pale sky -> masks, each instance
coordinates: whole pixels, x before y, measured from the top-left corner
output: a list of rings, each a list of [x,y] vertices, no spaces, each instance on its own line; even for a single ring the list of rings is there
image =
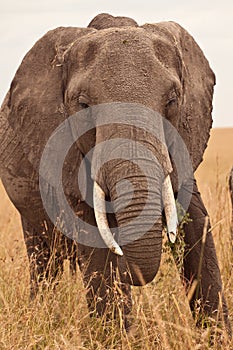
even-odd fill
[[[1,49],[0,62],[0,101],[2,102],[17,68],[26,53],[39,38],[49,30],[61,26],[69,26],[86,27],[92,18],[99,13],[105,12],[115,15],[122,15],[132,17],[140,24],[172,20],[177,22],[190,32],[203,50],[217,78],[217,85],[215,89],[213,118],[215,127],[233,127],[233,114],[231,110],[233,99],[232,89],[233,41],[233,0],[216,0],[197,0],[193,2],[182,0],[173,1],[169,0],[118,0],[114,2],[106,0],[0,0],[0,45]]]

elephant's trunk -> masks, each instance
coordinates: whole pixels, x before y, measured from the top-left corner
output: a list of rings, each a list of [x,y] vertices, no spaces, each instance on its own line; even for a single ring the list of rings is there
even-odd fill
[[[108,174],[108,178],[104,180],[107,185],[118,227],[118,235],[117,239],[119,244],[122,248],[124,256],[119,259],[119,263],[125,265],[127,276],[127,281],[135,285],[141,285],[147,283],[152,280],[157,272],[160,263],[162,239],[162,194],[163,174],[156,164],[148,160],[142,160],[143,168],[147,167],[149,170],[147,176],[133,163],[126,160],[112,160],[106,165],[105,170]]]
[[[118,233],[116,239],[121,247],[124,255],[119,258],[119,265],[125,273],[125,280],[135,285],[142,285],[151,281],[156,274],[160,263],[162,243],[162,222],[163,200],[169,230],[175,234],[177,219],[174,208],[175,206],[169,176],[171,169],[170,161],[167,150],[161,140],[148,132],[144,128],[132,126],[124,123],[107,125],[96,128],[96,145],[92,161],[92,176],[94,180],[103,191],[111,200],[112,207],[116,218]],[[120,247],[116,246],[106,225],[106,217],[102,217],[105,229],[98,228],[110,237],[109,246],[116,252],[121,253]],[[100,212],[105,208],[101,203],[101,208],[94,208]],[[97,213],[97,224],[101,225]],[[107,244],[106,239],[102,236]]]
[[[122,247],[122,251],[114,242],[113,238],[107,225],[106,214],[104,221],[99,222],[98,215],[96,215],[98,226],[103,238],[103,231],[110,237],[110,241],[105,241],[110,248],[119,255],[125,254],[122,258],[119,258],[119,264],[123,266],[122,270],[125,272],[124,280],[135,285],[142,285],[151,281],[155,276],[159,267],[161,255],[162,239],[162,212],[163,208],[162,201],[162,191],[164,180],[164,174],[159,165],[148,159],[142,159],[140,163],[145,170],[147,167],[147,175],[144,174],[138,165],[127,160],[121,160],[115,159],[104,165],[104,173],[109,175],[105,178],[103,187],[107,187],[108,194],[111,199],[118,227],[118,244]],[[98,209],[100,213],[104,214],[104,205],[100,205]],[[167,197],[172,197],[166,193]],[[95,184],[96,188],[100,187]]]

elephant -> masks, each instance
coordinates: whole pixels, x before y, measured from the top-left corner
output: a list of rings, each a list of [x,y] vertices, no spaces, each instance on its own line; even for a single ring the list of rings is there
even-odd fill
[[[41,283],[47,279],[54,279],[62,269],[64,259],[69,258],[74,272],[79,265],[87,293],[87,301],[91,314],[101,316],[107,313],[108,306],[117,303],[128,330],[132,305],[131,286],[142,286],[152,281],[158,272],[161,258],[164,220],[172,245],[176,239],[178,220],[175,201],[179,196],[181,204],[189,214],[190,219],[184,226],[185,251],[182,278],[188,291],[197,279],[197,290],[190,299],[191,310],[195,313],[195,304],[199,303],[202,319],[217,317],[217,309],[222,305],[225,324],[230,331],[227,305],[224,297],[221,278],[207,211],[202,200],[193,174],[201,162],[207,144],[212,123],[212,101],[215,77],[204,54],[190,34],[176,22],[164,22],[139,26],[134,20],[126,17],[115,17],[108,14],[98,14],[86,28],[62,27],[51,30],[36,42],[24,58],[16,73],[1,108],[0,127],[0,139],[1,179],[9,197],[20,213],[30,269],[31,297],[35,296]],[[65,131],[70,133],[72,141],[67,148],[62,169],[57,176],[62,183],[63,190],[57,191],[55,183],[57,160],[65,147],[62,138]],[[63,232],[62,216],[63,208],[59,206],[59,192],[63,192],[72,213],[69,228]],[[180,137],[185,145],[191,164],[191,173],[186,167],[176,141]],[[42,158],[55,169],[51,176],[49,167],[41,170]],[[73,214],[81,220],[72,232]],[[206,234],[204,250],[201,242],[205,228]],[[69,119],[80,112],[81,119]],[[158,129],[159,136],[149,131]],[[134,161],[129,160],[132,148]],[[49,212],[55,209],[55,219]],[[57,208],[61,214],[60,222],[57,214]],[[75,128],[73,137],[71,123]],[[60,137],[51,138],[54,133]],[[188,205],[184,200],[189,196]],[[116,293],[121,296],[116,300]]]

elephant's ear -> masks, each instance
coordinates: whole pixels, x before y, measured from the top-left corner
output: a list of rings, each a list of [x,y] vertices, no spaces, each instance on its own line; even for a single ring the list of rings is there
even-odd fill
[[[156,24],[147,24],[142,27],[163,38],[176,48],[177,60],[179,55],[179,71],[178,75],[181,80],[183,88],[183,101],[179,123],[178,130],[186,144],[191,156],[194,170],[196,169],[202,160],[203,154],[209,138],[209,134],[212,124],[212,106],[213,90],[215,83],[215,76],[209,65],[209,64],[202,51],[191,35],[177,23],[171,22],[163,22]]]
[[[26,55],[18,69],[12,82],[9,95],[7,116],[8,122],[16,135],[20,138],[23,151],[34,168],[38,169],[38,167],[44,147],[52,133],[67,117],[64,109],[63,100],[64,91],[65,87],[63,83],[64,56],[74,44],[83,36],[96,30],[87,28],[61,27],[50,31],[39,40]]]
[[[10,166],[11,161],[14,156],[18,157],[20,160],[20,157],[22,153],[22,148],[20,148],[20,143],[21,141],[17,134],[16,135],[10,126],[8,121],[9,109],[8,105],[9,101],[10,93],[8,92],[5,98],[1,107],[0,114],[0,140],[1,138],[0,147],[0,177],[3,176],[4,170]]]

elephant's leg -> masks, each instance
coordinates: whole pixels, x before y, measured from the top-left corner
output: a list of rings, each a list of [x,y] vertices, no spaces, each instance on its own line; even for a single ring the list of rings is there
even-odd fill
[[[215,247],[212,235],[210,231],[210,225],[208,220],[206,240],[203,247],[202,239],[206,220],[208,214],[202,200],[195,181],[194,180],[193,192],[188,212],[192,221],[186,224],[185,229],[185,241],[186,247],[184,259],[184,279],[189,288],[195,279],[198,283],[196,289],[190,301],[191,310],[195,313],[195,308],[197,304],[199,306],[202,314],[202,322],[207,317],[217,318],[219,308],[222,304],[222,309],[226,325],[230,330],[230,326],[228,318],[228,311],[222,288],[222,284]],[[202,250],[203,252],[203,258],[201,259]]]
[[[43,229],[39,230],[35,229],[24,217],[21,217],[25,243],[29,260],[30,278],[31,298],[34,298],[38,291],[39,285],[42,282],[46,284],[51,281],[57,276],[58,272],[62,270],[63,264],[63,257],[61,254],[57,255],[56,249],[54,249],[52,241],[53,241],[53,229],[46,230],[42,228]]]
[[[79,244],[78,251],[78,262],[83,275],[84,284],[87,289],[87,299],[89,310],[98,316],[103,316],[104,314],[108,317],[114,314],[114,316],[119,315],[123,316],[126,329],[128,325],[127,316],[131,310],[132,305],[131,296],[131,289],[129,285],[121,282],[121,278],[117,268],[117,256],[108,249],[102,248],[92,248]]]

